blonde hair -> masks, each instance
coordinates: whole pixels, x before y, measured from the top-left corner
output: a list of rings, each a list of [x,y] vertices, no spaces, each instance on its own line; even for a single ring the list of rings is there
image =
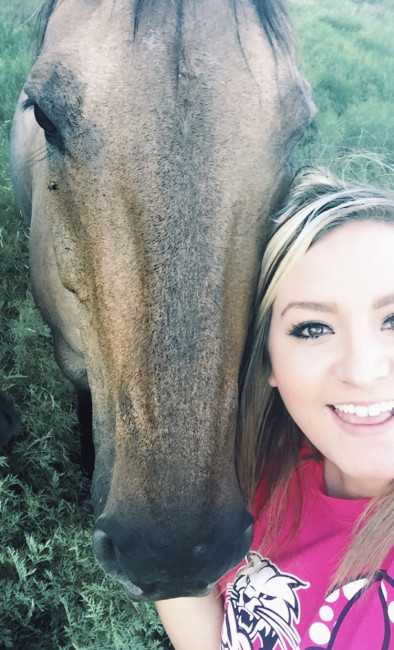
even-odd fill
[[[266,503],[280,485],[282,497],[270,521],[272,527],[263,543],[273,539],[283,523],[288,497],[286,488],[291,472],[301,464],[300,449],[308,442],[311,457],[321,458],[319,452],[311,446],[288,413],[276,388],[270,388],[268,381],[271,370],[268,348],[268,338],[273,304],[282,281],[311,246],[329,232],[349,222],[371,220],[387,222],[394,225],[394,194],[365,186],[350,185],[322,169],[301,169],[294,179],[285,208],[273,218],[268,228],[265,252],[263,257],[251,332],[247,363],[241,379],[240,418],[237,439],[237,471],[245,501],[250,505],[257,487],[263,476],[267,483]],[[354,539],[335,577],[335,581],[341,581],[348,576],[367,571],[372,576],[394,543],[394,480],[383,494],[373,499],[365,516],[360,519],[354,531]],[[299,499],[298,515],[302,506]],[[297,512],[294,531],[298,524]]]

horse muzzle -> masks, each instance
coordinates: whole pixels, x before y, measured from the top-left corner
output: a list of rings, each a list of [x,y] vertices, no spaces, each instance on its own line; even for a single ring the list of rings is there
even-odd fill
[[[139,601],[153,601],[171,598],[206,595],[221,576],[240,562],[250,548],[253,535],[253,525],[251,515],[243,508],[235,518],[222,517],[222,526],[200,526],[198,530],[183,529],[181,524],[170,529],[159,522],[153,527],[137,526],[130,528],[121,523],[117,517],[103,515],[97,520],[93,537],[93,546],[95,557],[106,573],[122,584],[130,598]]]

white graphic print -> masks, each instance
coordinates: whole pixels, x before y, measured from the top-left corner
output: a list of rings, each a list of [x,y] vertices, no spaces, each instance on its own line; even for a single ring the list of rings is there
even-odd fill
[[[296,590],[310,587],[309,583],[305,582],[290,574],[281,573],[277,566],[268,560],[262,558],[257,552],[250,552],[247,557],[248,564],[239,570],[234,584],[229,586],[228,601],[222,636],[221,650],[256,650],[260,648],[267,650],[272,650],[276,648],[296,650],[299,646],[300,638],[294,626],[300,620],[300,603]]]
[[[358,635],[351,647],[360,649],[387,650],[393,650],[394,630],[394,580],[386,571],[382,570],[377,573],[375,582],[369,587],[370,592],[364,605],[364,609],[360,610],[358,605],[367,582],[365,578],[360,578],[337,588],[327,596],[315,620],[310,626],[303,640],[302,648],[309,650],[337,650],[349,648],[349,636],[353,639]],[[360,625],[362,629],[360,634]]]

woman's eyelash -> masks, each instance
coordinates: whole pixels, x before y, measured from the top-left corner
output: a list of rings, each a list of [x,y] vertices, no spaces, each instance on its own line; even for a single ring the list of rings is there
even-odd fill
[[[385,326],[384,329],[393,329],[394,331],[394,314],[391,314],[384,320],[383,325],[387,325],[391,326],[387,328]]]
[[[299,339],[316,339],[329,334],[334,334],[334,332],[330,326],[318,321],[308,321],[305,322],[294,324],[289,327],[287,334]],[[394,313],[388,316],[384,319],[382,329],[387,330],[394,330]]]
[[[288,334],[297,338],[308,339],[314,339],[318,338],[327,334],[332,334],[333,330],[328,326],[323,323],[314,321],[310,321],[297,324],[293,324],[288,330]],[[394,324],[394,315],[393,317],[393,326]]]

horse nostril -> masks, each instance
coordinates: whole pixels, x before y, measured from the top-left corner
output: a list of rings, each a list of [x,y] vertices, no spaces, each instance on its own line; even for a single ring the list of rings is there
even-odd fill
[[[209,591],[208,585],[212,585],[231,568],[237,565],[249,550],[253,535],[252,516],[242,508],[235,513],[231,512],[223,521],[197,531],[198,537],[194,529],[190,532],[180,519],[174,519],[174,528],[170,530],[159,523],[155,526],[139,521],[139,526],[127,526],[112,515],[102,515],[98,518],[93,535],[93,548],[96,559],[106,573],[123,584],[131,598],[137,599],[154,600],[204,594]],[[191,545],[185,530],[197,543]]]
[[[121,571],[118,564],[116,556],[116,550],[113,542],[109,535],[100,529],[96,529],[93,534],[93,549],[96,559],[106,572],[113,577],[119,579],[121,574]]]

